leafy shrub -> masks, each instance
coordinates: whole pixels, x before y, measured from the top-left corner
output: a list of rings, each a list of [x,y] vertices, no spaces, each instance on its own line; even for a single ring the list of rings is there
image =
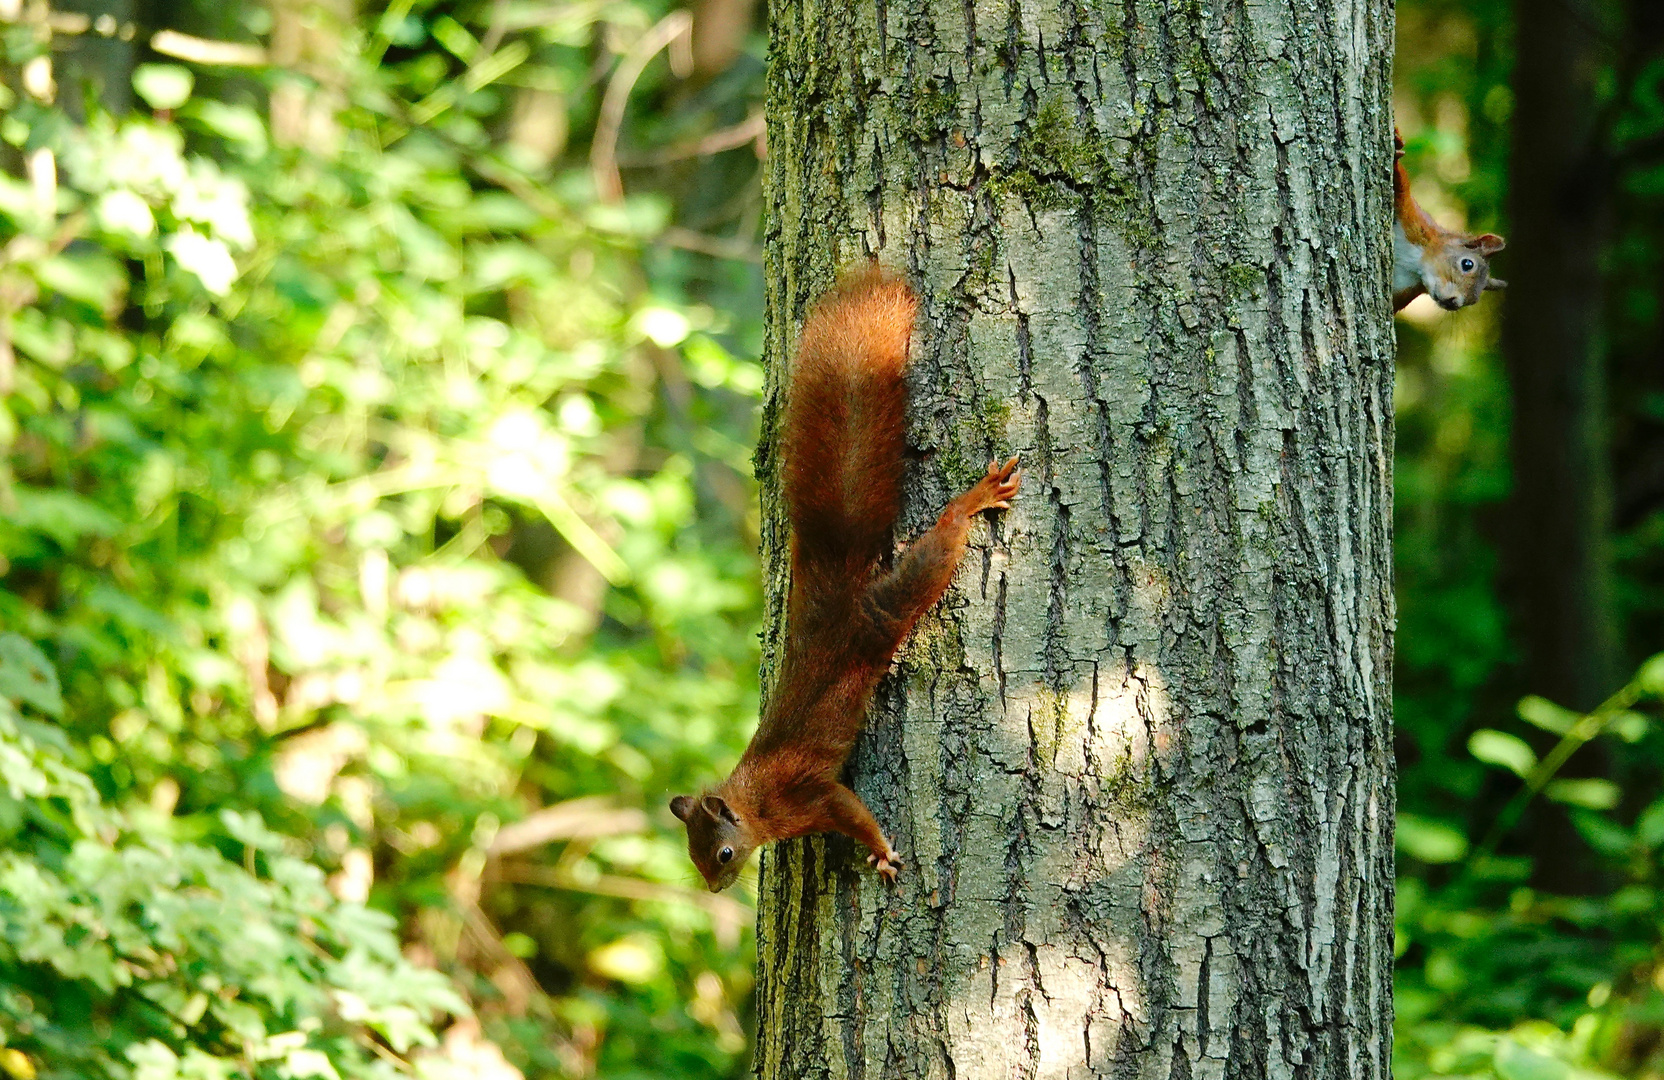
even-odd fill
[[[749,455],[761,371],[754,362],[756,274],[661,245],[672,203],[660,193],[598,199],[582,159],[533,162],[506,132],[524,100],[550,101],[572,131],[594,123],[596,49],[626,48],[665,12],[643,3],[585,6],[550,24],[511,27],[488,49],[494,5],[421,4],[307,32],[328,44],[307,72],[146,65],[134,77],[146,109],[114,116],[90,104],[83,119],[10,85],[0,126],[11,174],[0,181],[0,626],[63,700],[26,703],[6,744],[28,769],[83,794],[21,788],[6,880],[51,904],[13,924],[33,942],[0,976],[27,1037],[5,1068],[213,1076],[225,1061],[291,1074],[362,1074],[431,1041],[432,1009],[473,1010],[422,1069],[477,1053],[539,1075],[731,1075],[746,1050],[736,1009],[749,985],[746,907],[693,890],[662,799],[738,748],[754,718],[758,605]],[[5,72],[50,56],[50,34],[7,33]],[[517,847],[496,838],[519,821],[564,823]],[[398,957],[396,939],[419,964],[450,976],[456,1001]],[[266,19],[266,5],[229,5],[222,18]],[[658,67],[636,93],[661,93]]]
[[[212,846],[175,842],[103,805],[90,781],[66,762],[62,733],[20,710],[55,716],[63,710],[56,680],[43,655],[16,634],[0,638],[0,821],[7,837],[0,859],[0,1005],[10,1073],[31,1072],[35,1058],[48,1063],[40,1075],[128,1077],[151,1080],[174,1076],[392,1076],[407,1072],[400,1056],[436,1042],[430,1021],[437,1011],[467,1012],[443,976],[414,968],[401,956],[393,919],[331,896],[318,869],[285,852],[288,843],[251,815],[221,814],[226,835],[242,845],[241,863]]]

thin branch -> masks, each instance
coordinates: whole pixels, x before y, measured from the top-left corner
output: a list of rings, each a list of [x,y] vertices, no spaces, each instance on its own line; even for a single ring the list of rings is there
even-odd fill
[[[713,132],[694,142],[650,152],[620,155],[619,164],[628,167],[642,167],[655,166],[689,158],[707,156],[752,143],[759,144],[759,156],[761,156],[761,141],[766,131],[764,114],[757,112],[738,124]]]
[[[739,923],[750,917],[752,908],[731,897],[629,877],[606,874],[580,879],[569,873],[549,867],[501,862],[491,869],[490,879],[508,883],[532,885],[640,901],[683,902],[702,909],[714,917]]]
[[[691,68],[691,15],[683,9],[667,15],[638,40],[620,63],[608,85],[602,104],[591,151],[591,166],[597,193],[604,202],[618,202],[622,197],[622,184],[617,161],[617,144],[629,96],[648,63],[660,51],[674,44],[671,54],[672,71],[683,72]]]
[[[502,40],[507,29],[508,0],[493,0],[492,10],[486,33],[480,40],[480,51],[482,55],[487,56],[494,52]]]
[[[650,823],[640,808],[618,807],[605,797],[589,797],[568,800],[543,808],[518,821],[502,826],[490,842],[486,852],[494,858],[512,854],[558,840],[585,839],[644,832]]]
[[[271,62],[267,49],[258,45],[207,39],[163,29],[151,37],[150,46],[156,52],[189,62],[212,66],[254,67],[267,65]]]
[[[1532,799],[1542,791],[1559,770],[1579,748],[1602,733],[1614,719],[1632,707],[1642,694],[1635,683],[1630,683],[1572,725],[1555,746],[1537,764],[1526,778],[1526,782],[1498,815],[1467,865],[1475,867],[1491,855],[1504,836],[1517,824]]]
[[[665,229],[657,239],[668,246],[721,258],[758,264],[762,263],[762,252],[757,246],[747,241],[735,238],[714,237],[678,226],[673,226]]]

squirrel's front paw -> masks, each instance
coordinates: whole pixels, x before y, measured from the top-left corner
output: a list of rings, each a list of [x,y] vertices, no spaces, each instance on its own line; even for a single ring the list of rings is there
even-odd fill
[[[867,856],[868,863],[874,865],[877,872],[889,882],[894,883],[899,869],[904,868],[904,864],[897,852],[888,848],[882,857],[874,853]]]
[[[1017,493],[1021,483],[1022,473],[1016,469],[1018,458],[1014,456],[1002,465],[996,460],[989,463],[988,470],[980,485],[984,489],[981,509],[1009,509],[1010,501]]]

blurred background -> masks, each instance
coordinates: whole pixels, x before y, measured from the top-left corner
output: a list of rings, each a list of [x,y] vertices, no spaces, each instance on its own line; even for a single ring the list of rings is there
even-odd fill
[[[749,1072],[753,877],[717,898],[701,890],[663,799],[706,782],[736,757],[755,722],[760,599],[751,459],[760,389],[763,24],[755,0],[407,0],[361,9],[347,0],[0,0],[0,994],[0,1073],[10,1076],[394,1076],[737,1078]],[[1664,1076],[1664,659],[1664,523],[1664,7],[1653,0],[1400,0],[1396,106],[1418,199],[1445,224],[1509,236],[1495,269],[1512,287],[1454,315],[1420,300],[1398,318],[1399,1073],[1519,1078]]]

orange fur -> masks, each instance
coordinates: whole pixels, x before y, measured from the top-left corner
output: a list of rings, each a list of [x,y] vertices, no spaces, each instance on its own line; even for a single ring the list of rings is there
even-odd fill
[[[969,528],[977,513],[1008,506],[1020,483],[1015,460],[990,464],[987,476],[947,506],[936,523],[883,573],[878,573],[899,508],[905,438],[906,391],[904,373],[916,301],[905,283],[871,269],[848,276],[816,304],[806,320],[788,387],[782,434],[784,493],[793,534],[786,648],[781,675],[750,745],[729,778],[702,797],[680,796],[670,805],[688,829],[690,855],[713,891],[731,884],[751,851],[764,843],[824,831],[842,832],[866,846],[880,873],[892,880],[902,863],[865,804],[838,779],[878,682],[918,618],[943,595],[964,552]]]
[[[1441,230],[1437,224],[1414,200],[1410,191],[1410,182],[1403,161],[1402,143],[1395,152],[1394,167],[1394,199],[1395,217],[1410,241],[1419,247],[1439,240]]]
[[[1404,143],[1395,127],[1394,194],[1395,221],[1393,303],[1396,312],[1424,293],[1431,294],[1436,302],[1450,311],[1477,302],[1483,292],[1506,288],[1506,282],[1489,276],[1489,258],[1506,247],[1504,239],[1494,234],[1471,235],[1443,228],[1418,205],[1411,194],[1409,177],[1403,163]]]

